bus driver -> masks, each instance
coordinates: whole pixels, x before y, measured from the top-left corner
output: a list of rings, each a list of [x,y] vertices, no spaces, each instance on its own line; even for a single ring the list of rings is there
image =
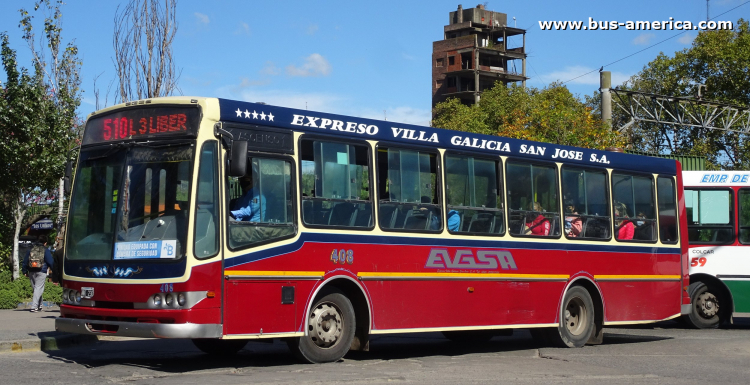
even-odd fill
[[[265,197],[259,194],[259,189],[254,188],[253,183],[254,183],[252,175],[246,175],[239,179],[240,184],[243,194],[240,198],[236,200],[231,208],[231,214],[236,220],[240,221],[261,222],[262,217],[261,216],[266,210],[266,202]]]

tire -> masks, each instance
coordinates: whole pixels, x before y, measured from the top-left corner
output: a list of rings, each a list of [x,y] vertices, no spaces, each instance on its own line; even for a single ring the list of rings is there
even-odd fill
[[[594,322],[595,318],[593,302],[590,295],[587,290],[580,286],[574,286],[569,289],[565,295],[561,311],[559,324],[557,329],[557,333],[551,333],[551,339],[557,346],[574,348],[583,347],[589,339],[594,330],[595,325]]]
[[[691,310],[685,319],[688,325],[697,329],[706,329],[717,328],[721,323],[721,316],[723,311],[722,306],[722,300],[720,292],[716,288],[707,285],[702,282],[694,282],[688,287],[691,294]]]
[[[470,344],[474,343],[476,344],[488,342],[492,338],[496,335],[494,331],[488,330],[474,330],[470,331],[443,331],[442,334],[448,339],[453,342],[463,344]]]
[[[356,322],[353,307],[348,298],[339,292],[335,292],[326,295],[319,299],[311,308],[307,317],[307,336],[286,340],[290,349],[301,360],[311,363],[322,363],[339,361],[349,350],[353,340],[356,327]]]
[[[219,356],[224,356],[233,355],[240,351],[247,343],[247,340],[235,339],[230,339],[226,340],[220,339],[192,339],[193,344],[199,349],[207,354]]]

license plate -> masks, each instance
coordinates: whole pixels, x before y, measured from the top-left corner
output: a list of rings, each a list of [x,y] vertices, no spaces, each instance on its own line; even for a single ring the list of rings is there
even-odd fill
[[[93,297],[94,295],[94,288],[92,287],[82,287],[81,290],[81,297],[87,299],[89,299]]]

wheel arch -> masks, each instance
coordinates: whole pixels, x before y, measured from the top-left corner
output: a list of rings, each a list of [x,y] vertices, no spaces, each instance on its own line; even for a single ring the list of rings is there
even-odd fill
[[[592,277],[585,275],[579,275],[570,280],[563,291],[558,304],[558,311],[556,317],[556,322],[560,323],[563,306],[563,302],[568,291],[573,287],[580,286],[588,292],[594,305],[594,329],[590,338],[588,344],[601,344],[603,339],[604,313],[605,306],[601,290]]]
[[[693,283],[700,282],[710,286],[718,288],[722,292],[721,294],[726,298],[728,298],[730,306],[728,308],[726,316],[731,317],[734,312],[735,305],[734,302],[733,297],[731,292],[724,282],[715,276],[703,273],[698,273],[690,275],[690,282],[691,286]],[[692,290],[688,293],[692,299],[693,292]]]
[[[336,275],[328,278],[319,284],[310,296],[305,306],[303,314],[302,328],[306,337],[309,331],[304,327],[307,316],[311,306],[320,298],[332,291],[338,291],[345,295],[352,304],[354,310],[356,322],[355,337],[351,350],[369,350],[369,335],[372,324],[372,309],[370,300],[364,287],[355,279],[347,275]]]

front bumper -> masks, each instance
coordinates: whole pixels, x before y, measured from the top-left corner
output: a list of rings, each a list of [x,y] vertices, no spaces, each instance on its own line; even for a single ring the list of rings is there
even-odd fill
[[[55,323],[55,327],[56,331],[81,334],[94,335],[100,335],[149,338],[220,338],[223,334],[223,326],[220,324],[205,324],[185,323],[175,324],[153,323],[146,323],[111,321],[92,320],[69,318],[61,318],[57,317]]]

